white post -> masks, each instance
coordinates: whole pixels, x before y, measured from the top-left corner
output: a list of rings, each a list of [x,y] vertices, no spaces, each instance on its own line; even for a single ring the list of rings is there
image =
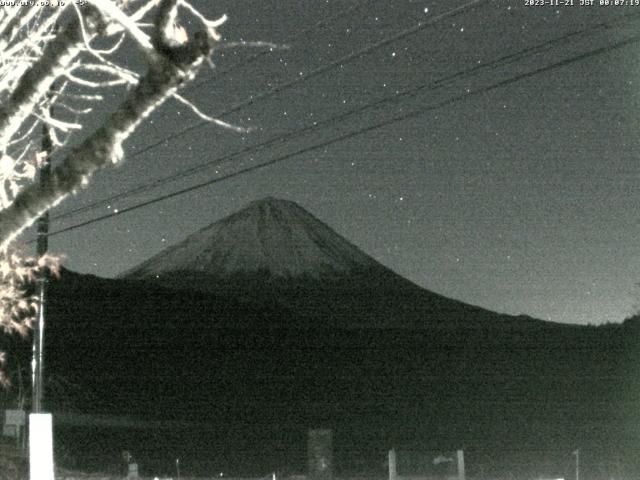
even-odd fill
[[[52,415],[45,413],[33,413],[29,415],[29,446],[30,480],[54,480],[53,444],[52,423]]]
[[[457,460],[458,480],[465,480],[465,471],[464,454],[463,450],[457,450]]]
[[[139,479],[139,475],[138,464],[134,462],[128,465],[128,471],[127,478],[130,479]]]
[[[389,475],[389,480],[397,480],[397,471],[396,456],[396,452],[394,449],[390,449],[388,453]]]

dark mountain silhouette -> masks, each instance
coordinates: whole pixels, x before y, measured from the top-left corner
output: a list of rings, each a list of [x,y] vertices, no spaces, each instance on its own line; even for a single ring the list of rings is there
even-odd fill
[[[147,431],[106,432],[95,427],[94,442],[86,443],[86,430],[58,427],[60,442],[79,459],[117,460],[122,449],[133,449],[142,465],[166,466],[168,475],[176,457],[191,462],[193,474],[210,475],[213,469],[255,475],[279,469],[304,471],[306,428],[324,426],[334,428],[337,470],[384,474],[384,451],[390,447],[441,451],[464,447],[468,454],[468,472],[502,473],[541,472],[536,465],[554,465],[554,475],[571,472],[570,452],[579,446],[595,463],[616,457],[626,469],[637,468],[636,450],[640,446],[638,322],[596,327],[573,326],[494,313],[420,288],[375,261],[295,204],[268,198],[193,235],[114,280],[65,271],[50,286],[46,348],[48,383],[47,405],[54,411],[127,415],[158,420],[196,422],[203,427],[153,435]]]
[[[464,328],[522,328],[531,324],[542,326],[542,322],[531,318],[501,315],[442,296],[417,286],[371,258],[297,204],[281,199],[267,198],[252,203],[242,210],[203,229],[125,273],[122,278],[145,281],[177,289],[194,290],[243,298],[256,304],[269,304],[276,301],[295,314],[294,324],[280,326],[326,328],[453,328],[457,325]]]

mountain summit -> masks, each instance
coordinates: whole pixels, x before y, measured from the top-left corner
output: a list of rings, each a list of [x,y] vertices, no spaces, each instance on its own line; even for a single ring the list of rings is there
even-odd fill
[[[269,197],[250,203],[247,207],[193,234],[180,243],[170,247],[126,273],[127,278],[150,278],[174,272],[188,272],[223,278],[232,275],[242,275],[259,273],[281,278],[323,278],[343,275],[358,271],[383,267],[311,214],[294,202],[276,198]]]
[[[250,203],[246,208],[195,233],[179,243],[161,252],[123,275],[127,280],[138,280],[179,290],[206,292],[229,297],[256,306],[259,311],[283,312],[276,316],[280,325],[300,327],[377,328],[424,328],[434,326],[486,327],[490,325],[504,325],[505,321],[522,326],[531,322],[498,314],[448,298],[420,287],[377,262],[294,202],[272,198],[267,198]]]

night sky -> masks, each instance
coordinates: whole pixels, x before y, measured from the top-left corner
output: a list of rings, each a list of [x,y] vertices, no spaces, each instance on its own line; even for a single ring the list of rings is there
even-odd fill
[[[177,135],[200,120],[177,102],[168,103],[128,141],[123,165],[96,175],[89,187],[53,210],[54,217],[153,181],[318,122],[323,127],[215,165],[144,193],[101,204],[96,208],[52,222],[54,231],[329,140],[418,110],[424,113],[303,153],[244,175],[51,237],[51,251],[65,255],[64,265],[74,270],[109,277],[135,265],[191,233],[265,196],[294,200],[379,261],[424,288],[496,311],[572,323],[619,322],[636,311],[640,298],[636,285],[640,280],[639,164],[640,42],[613,49],[605,48],[638,35],[640,6],[565,6],[527,6],[525,0],[482,2],[454,17],[439,16],[470,1],[438,0],[205,0],[193,2],[212,19],[226,13],[230,19],[221,30],[227,41],[266,41],[290,47],[258,55],[264,48],[226,48],[214,53],[215,70],[206,67],[183,93],[209,115],[236,110],[224,119],[254,130],[243,134],[208,124]],[[418,31],[314,74],[319,68],[420,24],[427,24]],[[341,121],[326,120],[388,97],[394,99]],[[263,94],[298,77],[302,80],[272,95]],[[582,59],[554,69],[547,66],[582,55]],[[459,73],[435,89],[434,81]],[[233,109],[253,96],[256,100],[242,109]],[[418,95],[401,95],[422,85]],[[157,144],[171,133],[176,138]]]

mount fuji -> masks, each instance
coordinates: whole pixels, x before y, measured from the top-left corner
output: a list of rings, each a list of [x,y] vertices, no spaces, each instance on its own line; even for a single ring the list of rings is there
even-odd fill
[[[308,277],[316,279],[329,278],[364,270],[385,268],[294,202],[269,197],[252,203],[242,210],[223,219],[193,234],[180,243],[161,252],[124,275],[129,278],[148,278],[182,271],[198,273],[223,278],[239,274],[265,274],[278,278]]]
[[[448,298],[417,286],[376,261],[294,202],[269,197],[251,203],[243,209],[206,227],[123,274],[121,278],[149,282],[176,289],[201,291],[240,298],[258,305],[279,305],[295,314],[296,327],[333,328],[423,328],[440,327],[486,328],[547,323],[525,317],[514,317],[498,314]]]

